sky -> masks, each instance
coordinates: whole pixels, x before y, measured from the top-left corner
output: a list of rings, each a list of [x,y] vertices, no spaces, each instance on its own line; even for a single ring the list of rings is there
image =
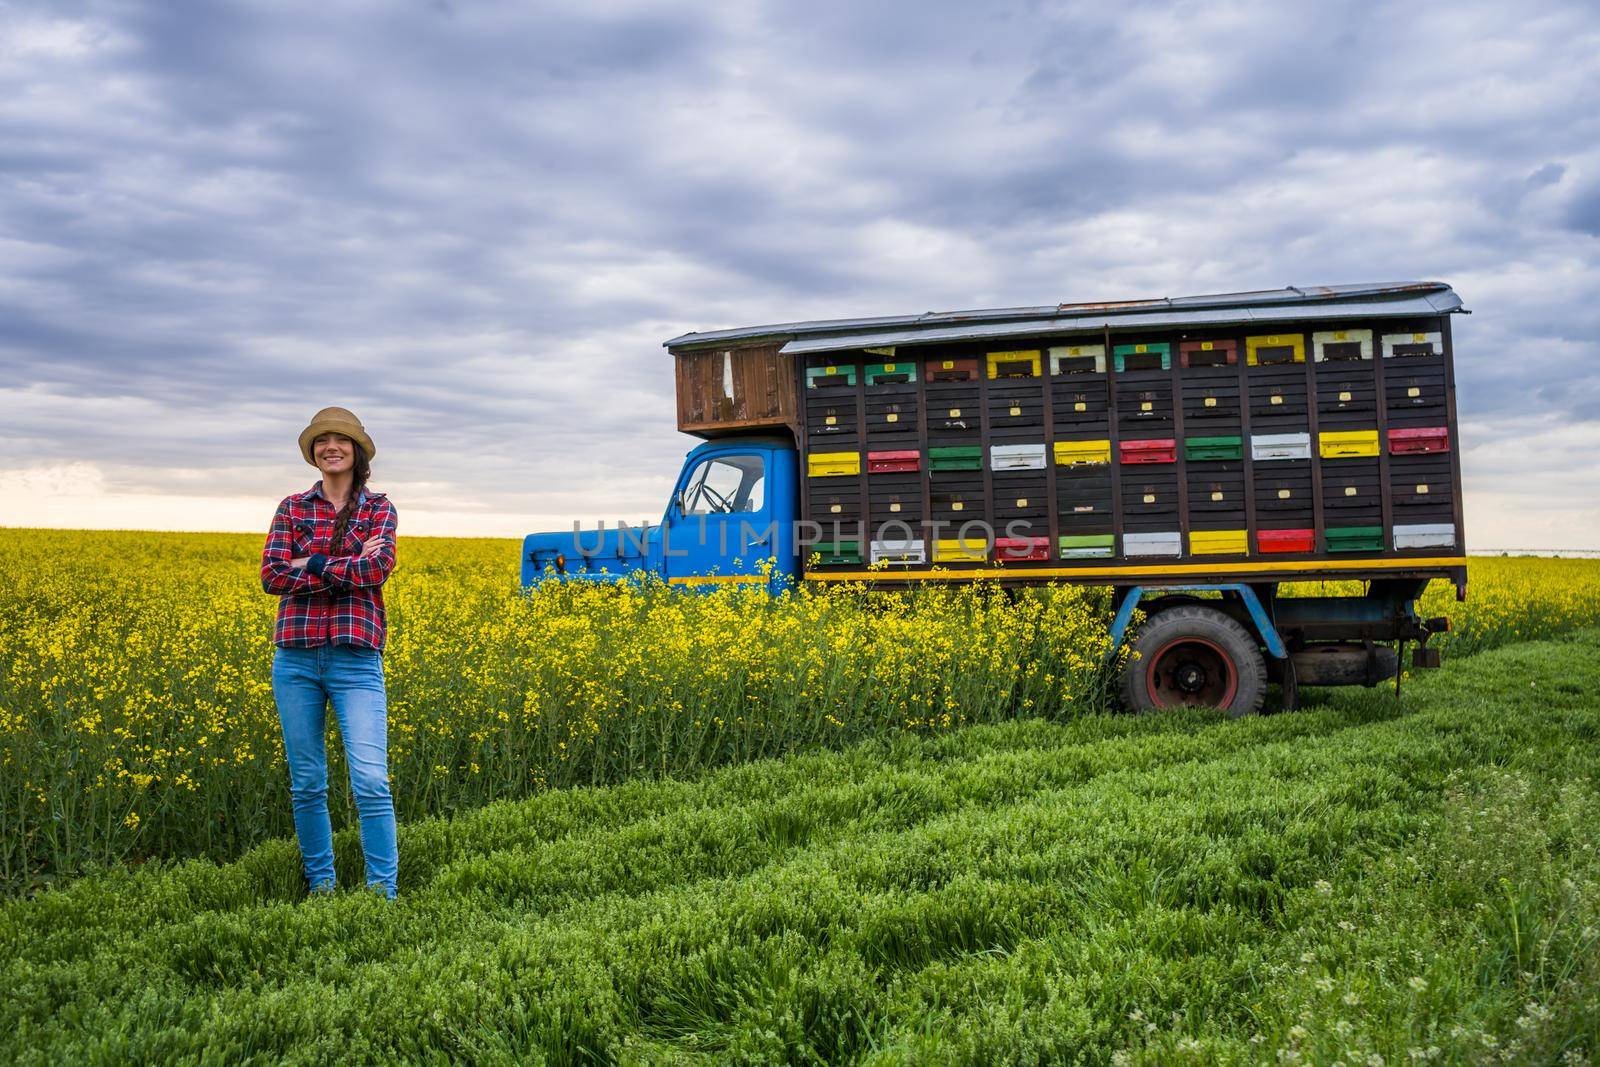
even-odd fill
[[[334,403],[355,410],[377,443],[371,484],[396,503],[402,533],[505,537],[595,520],[658,518],[690,438],[676,432],[668,338],[687,331],[786,321],[1412,279],[1449,281],[1474,314],[1454,319],[1469,548],[1600,548],[1600,6],[1575,2],[1229,3],[742,2],[723,4],[105,0],[0,3],[0,526],[262,531],[280,498],[316,480],[294,442],[314,411]]]

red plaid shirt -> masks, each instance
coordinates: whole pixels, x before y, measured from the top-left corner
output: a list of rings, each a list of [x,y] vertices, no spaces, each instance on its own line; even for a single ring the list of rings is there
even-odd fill
[[[261,578],[264,591],[280,597],[273,642],[279,647],[312,647],[328,644],[343,644],[382,650],[387,635],[382,586],[395,565],[396,511],[383,494],[363,490],[347,526],[343,545],[331,546],[336,509],[323,494],[320,479],[310,490],[286,497],[277,507],[262,556]],[[381,547],[365,557],[359,557],[364,544],[370,538],[381,538]],[[308,557],[307,565],[292,566],[291,559]]]

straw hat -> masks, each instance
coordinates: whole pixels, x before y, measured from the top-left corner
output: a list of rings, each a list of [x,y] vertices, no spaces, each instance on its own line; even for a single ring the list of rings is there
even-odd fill
[[[309,424],[300,434],[298,439],[301,452],[308,463],[316,465],[312,452],[312,444],[319,435],[326,433],[338,433],[351,438],[361,445],[370,461],[375,456],[376,450],[371,438],[355,415],[348,410],[340,407],[328,407],[318,411]]]

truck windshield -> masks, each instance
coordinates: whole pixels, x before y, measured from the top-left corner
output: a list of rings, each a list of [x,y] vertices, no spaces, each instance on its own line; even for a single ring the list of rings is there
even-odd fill
[[[711,457],[701,461],[690,474],[682,498],[683,513],[687,515],[699,515],[758,512],[764,505],[764,461],[761,455],[728,455]]]

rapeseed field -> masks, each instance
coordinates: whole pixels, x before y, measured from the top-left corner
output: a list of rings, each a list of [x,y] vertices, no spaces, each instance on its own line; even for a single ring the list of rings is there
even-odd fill
[[[519,592],[516,541],[403,539],[397,569],[386,587],[390,755],[398,817],[403,821],[566,786],[688,775],[710,767],[891,734],[929,734],[1020,715],[1061,715],[1103,704],[1107,643],[1104,592],[1072,590],[1014,600],[1000,590],[928,589],[911,599],[836,588],[775,599],[748,589],[691,597],[659,589],[545,586],[532,597]],[[276,599],[261,592],[257,536],[3,530],[0,538],[0,831],[0,880],[13,892],[115,862],[192,855],[227,858],[260,841],[293,834],[280,734],[269,680]],[[352,817],[338,746],[332,746],[330,803],[336,823]]]
[[[1069,587],[1013,596],[993,587],[926,588],[907,596],[836,586],[775,599],[735,588],[706,597],[657,590],[545,587],[530,597],[517,590],[517,541],[407,538],[386,591],[391,632],[384,659],[389,688],[392,775],[401,822],[565,787],[694,775],[715,766],[899,735],[938,735],[968,724],[1027,718],[1058,719],[1107,708],[1107,594]],[[270,675],[273,599],[259,590],[259,536],[0,530],[0,828],[0,889],[22,893],[116,863],[195,856],[223,859],[293,831]],[[1586,560],[1475,560],[1470,599],[1456,605],[1451,588],[1436,582],[1423,610],[1452,616],[1457,628],[1443,640],[1447,657],[1600,621],[1600,565]],[[330,799],[336,824],[353,818],[335,744]]]

